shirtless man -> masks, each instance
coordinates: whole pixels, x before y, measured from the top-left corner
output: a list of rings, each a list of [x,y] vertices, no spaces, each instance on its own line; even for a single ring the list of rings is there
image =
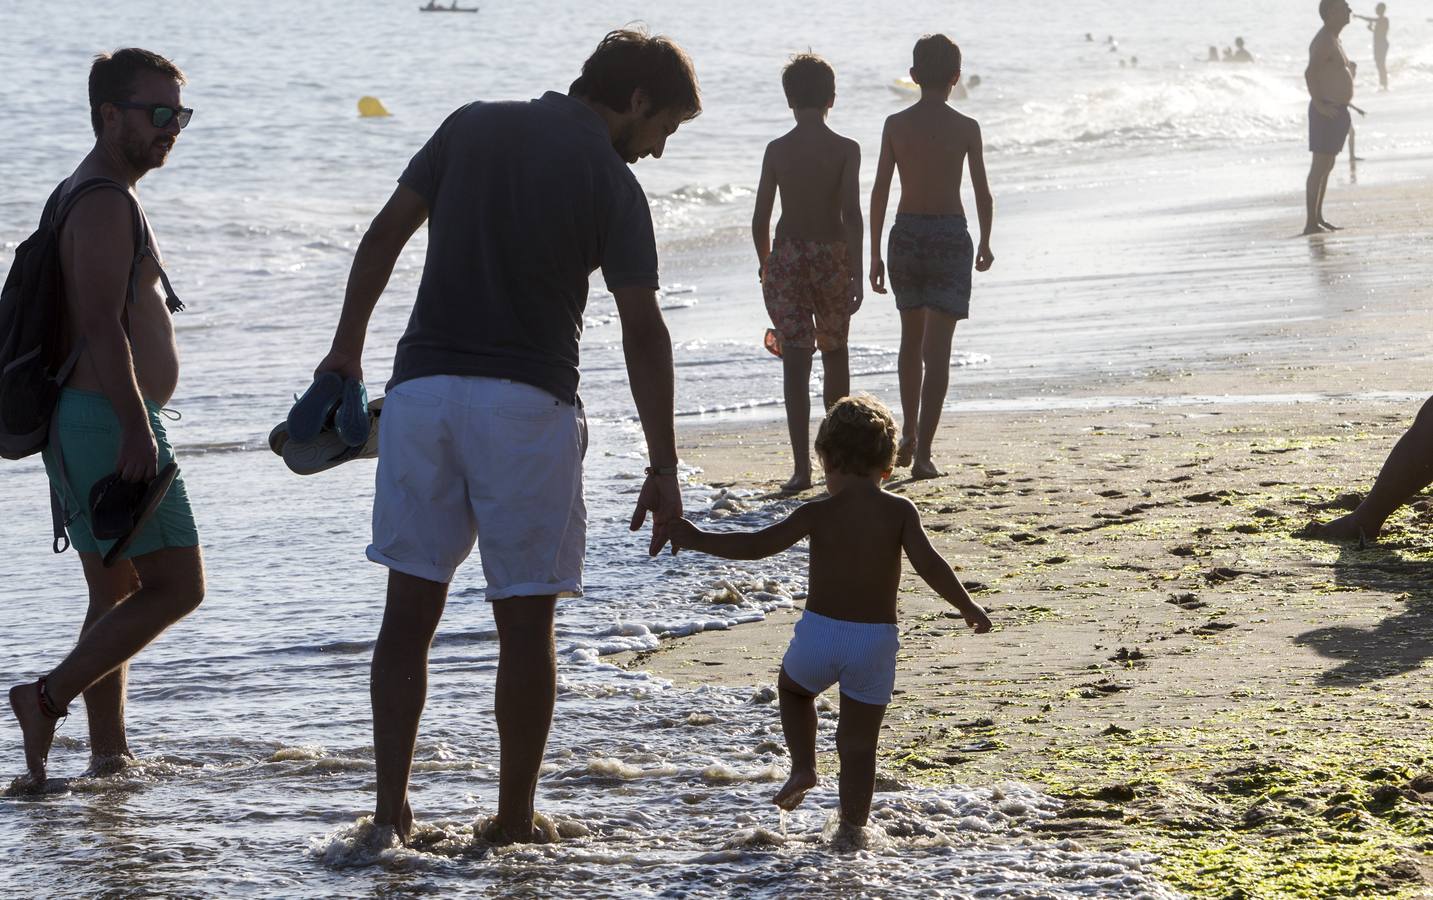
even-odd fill
[[[1386,14],[1386,4],[1381,2],[1375,6],[1376,17],[1356,16],[1366,22],[1369,29],[1373,35],[1373,48],[1375,62],[1379,72],[1380,91],[1386,91],[1388,87],[1387,66],[1387,55],[1389,47],[1389,20]]]
[[[993,217],[993,201],[986,175],[979,123],[949,107],[947,101],[960,75],[960,50],[948,37],[939,34],[922,37],[914,46],[911,78],[921,85],[921,98],[914,105],[886,120],[871,201],[871,285],[877,293],[886,294],[886,269],[881,253],[881,239],[893,170],[900,171],[901,196],[890,239],[890,283],[902,321],[898,368],[903,422],[896,466],[911,465],[914,479],[940,476],[930,456],[948,385],[951,344],[957,321],[968,317],[972,262],[976,271],[988,271],[994,258],[989,244]],[[968,161],[982,237],[978,249],[972,246],[960,193],[963,166]]]
[[[161,285],[160,255],[152,232],[147,236],[152,253],[137,262],[134,296],[128,297],[136,245],[137,180],[164,163],[192,112],[181,105],[182,72],[171,62],[149,51],[131,48],[95,58],[89,77],[90,114],[97,143],[61,188],[61,196],[90,178],[107,178],[115,184],[79,196],[61,225],[60,248],[69,342],[83,341],[83,350],[57,404],[59,445],[45,449],[46,470],[70,517],[68,537],[79,554],[88,588],[89,607],[77,646],[43,678],[10,688],[9,701],[23,733],[27,770],[35,787],[43,787],[55,725],[73,700],[83,695],[89,724],[92,774],[111,772],[131,758],[123,720],[128,660],[202,601],[205,579],[194,521],[182,480],[176,478],[154,516],[112,567],[103,566],[102,557],[113,541],[97,541],[91,533],[87,503],[91,485],[114,471],[127,481],[148,480],[174,457],[158,412],[175,391],[180,371],[170,311],[179,305]]]
[[[1310,45],[1310,61],[1304,75],[1311,99],[1308,112],[1309,126],[1309,148],[1312,154],[1311,168],[1306,183],[1306,224],[1302,234],[1309,235],[1339,230],[1323,218],[1323,203],[1329,176],[1351,128],[1350,110],[1354,87],[1348,59],[1338,38],[1339,33],[1349,22],[1352,13],[1345,0],[1321,0],[1319,11],[1324,23]]]
[[[793,493],[812,486],[809,440],[810,399],[809,386],[813,352],[821,350],[823,366],[823,399],[827,410],[850,391],[847,342],[850,316],[859,309],[862,299],[862,218],[859,201],[860,148],[857,143],[832,131],[824,121],[835,99],[834,70],[818,56],[807,54],[796,56],[782,73],[783,87],[797,124],[791,131],[768,144],[762,166],[752,227],[766,306],[773,326],[767,341],[783,360],[784,398],[794,457],[794,474],[782,489]],[[770,218],[778,191],[782,205],[774,246],[770,238]]]

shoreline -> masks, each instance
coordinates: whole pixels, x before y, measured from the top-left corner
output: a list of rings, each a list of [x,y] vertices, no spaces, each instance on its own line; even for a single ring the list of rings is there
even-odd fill
[[[1433,490],[1395,515],[1379,544],[1365,549],[1300,540],[1292,534],[1308,520],[1333,518],[1350,493],[1362,493],[1428,393],[1426,336],[1433,332],[1433,292],[1407,235],[1390,238],[1391,226],[1418,220],[1429,192],[1426,178],[1360,196],[1365,229],[1307,243],[1385,256],[1363,265],[1401,263],[1397,281],[1358,286],[1311,251],[1312,280],[1295,287],[1328,308],[1325,314],[1272,327],[1296,353],[1259,354],[1258,340],[1204,362],[1100,376],[1070,389],[964,399],[957,369],[935,456],[948,475],[927,482],[895,478],[888,487],[915,501],[933,541],[992,614],[998,630],[977,638],[911,571],[903,573],[897,691],[883,732],[878,782],[989,785],[1011,780],[1033,783],[1068,802],[1048,831],[1093,847],[1151,851],[1166,882],[1195,896],[1433,896],[1433,691]],[[776,610],[762,622],[662,641],[656,649],[608,658],[684,685],[770,686],[799,610]],[[752,491],[748,506],[771,500],[790,471],[784,423],[715,417],[681,424],[678,444],[709,487]],[[822,777],[835,775],[835,754],[821,754]]]

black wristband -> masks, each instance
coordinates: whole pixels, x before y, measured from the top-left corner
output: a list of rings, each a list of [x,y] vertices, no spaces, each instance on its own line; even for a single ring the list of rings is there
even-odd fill
[[[676,476],[678,473],[678,467],[674,465],[672,466],[646,466],[645,471],[646,476]]]

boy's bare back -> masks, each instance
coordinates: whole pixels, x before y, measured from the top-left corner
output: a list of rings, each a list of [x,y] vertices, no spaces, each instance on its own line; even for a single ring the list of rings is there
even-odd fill
[[[799,124],[789,132],[768,144],[762,170],[762,189],[779,191],[781,212],[774,234],[779,239],[824,242],[841,242],[847,239],[847,227],[843,217],[843,205],[848,199],[846,195],[857,189],[860,162],[859,145],[821,124]]]
[[[906,109],[887,118],[883,136],[882,156],[892,155],[900,178],[901,192],[898,212],[916,214],[964,214],[960,192],[966,157],[972,155],[972,167],[983,164],[979,126],[975,119],[965,116],[941,101],[923,99]]]

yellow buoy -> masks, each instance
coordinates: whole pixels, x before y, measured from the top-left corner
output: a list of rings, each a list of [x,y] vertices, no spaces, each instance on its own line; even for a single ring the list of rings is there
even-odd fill
[[[391,115],[378,98],[371,96],[363,96],[358,101],[358,109],[360,117],[386,117]]]

